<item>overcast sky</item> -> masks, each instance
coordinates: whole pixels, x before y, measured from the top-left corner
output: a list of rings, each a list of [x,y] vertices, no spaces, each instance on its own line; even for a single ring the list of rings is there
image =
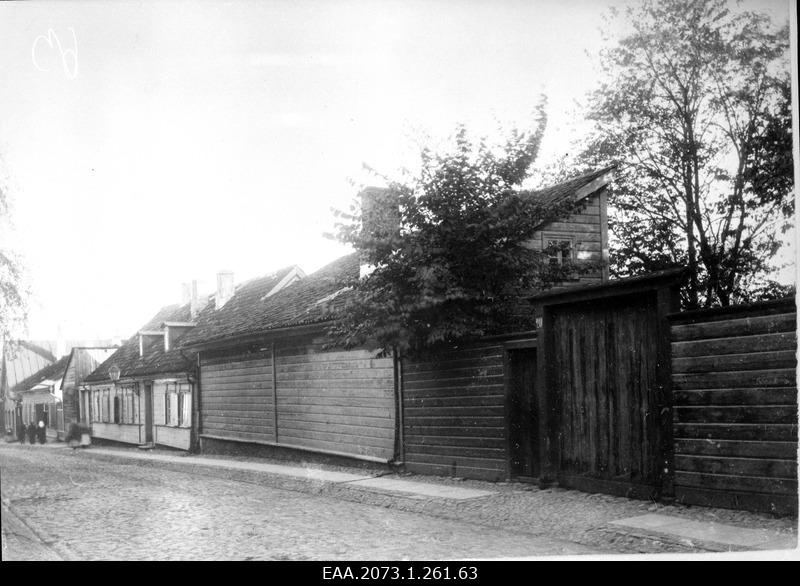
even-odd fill
[[[54,338],[59,324],[65,337],[128,337],[163,305],[180,301],[180,283],[195,277],[210,292],[218,269],[233,269],[237,282],[295,263],[310,272],[349,251],[321,236],[332,227],[331,206],[345,208],[356,191],[348,180],[367,181],[361,163],[389,172],[414,162],[413,136],[425,133],[442,138],[461,121],[477,134],[491,132],[496,122],[525,127],[541,92],[548,96],[550,124],[539,162],[545,163],[569,149],[569,140],[581,136],[574,103],[597,83],[594,58],[601,45],[601,16],[610,3],[593,0],[447,1],[403,2],[44,2],[0,4],[0,72],[0,164],[14,202],[14,245],[25,257],[34,294],[29,331],[32,338]],[[755,0],[745,4],[769,10],[777,19],[788,19],[788,0]]]

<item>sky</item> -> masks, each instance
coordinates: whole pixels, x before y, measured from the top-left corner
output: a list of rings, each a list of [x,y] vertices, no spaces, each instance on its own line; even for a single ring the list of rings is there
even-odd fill
[[[333,228],[332,208],[346,209],[361,184],[375,183],[363,164],[389,174],[416,161],[415,138],[428,135],[435,144],[462,122],[475,134],[491,134],[498,125],[527,127],[540,94],[547,94],[549,122],[538,163],[544,164],[567,152],[583,130],[575,105],[598,83],[596,56],[602,45],[602,15],[612,3],[592,0],[425,1],[336,1],[194,2],[58,2],[0,3],[0,168],[13,202],[14,230],[3,234],[24,257],[32,293],[28,334],[32,338],[128,338],[162,306],[181,301],[181,283],[197,278],[202,292],[212,292],[217,270],[232,270],[238,282],[296,263],[308,273],[350,251],[322,235]],[[786,20],[789,3],[783,0],[756,0],[746,3]]]

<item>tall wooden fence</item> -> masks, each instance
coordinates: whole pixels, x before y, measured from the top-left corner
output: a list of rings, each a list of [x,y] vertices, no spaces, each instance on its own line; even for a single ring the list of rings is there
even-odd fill
[[[797,513],[797,446],[796,313],[793,299],[781,302],[671,315],[672,380],[674,400],[675,496],[680,502],[782,513]]]
[[[496,480],[508,478],[507,461],[505,361],[503,344],[495,341],[456,348],[427,359],[403,360],[401,380],[403,403],[403,458],[406,470],[413,472]]]
[[[340,351],[325,350],[323,337],[286,337],[262,347],[244,347],[201,355],[201,434],[202,440],[244,442],[283,448],[297,448],[386,462],[393,457],[395,450],[395,419],[394,366],[392,358],[375,358],[374,353],[363,349]]]

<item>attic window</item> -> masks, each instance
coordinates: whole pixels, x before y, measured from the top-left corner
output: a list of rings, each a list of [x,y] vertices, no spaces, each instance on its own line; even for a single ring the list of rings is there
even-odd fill
[[[548,250],[549,262],[551,266],[567,266],[573,263],[575,259],[575,246],[574,239],[570,237],[568,238],[558,236],[556,237],[545,237],[545,248]]]

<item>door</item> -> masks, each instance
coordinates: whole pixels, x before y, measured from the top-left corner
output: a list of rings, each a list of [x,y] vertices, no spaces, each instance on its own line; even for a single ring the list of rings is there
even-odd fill
[[[47,427],[49,426],[48,411],[45,404],[41,403],[37,403],[35,406],[35,422],[38,428],[38,422],[43,421]]]
[[[145,383],[145,443],[153,443],[153,388],[152,383]]]
[[[536,370],[536,348],[529,349],[508,350],[509,372],[509,420],[510,460],[511,476],[518,479],[533,479],[539,476],[539,456],[537,399],[535,390]]]

